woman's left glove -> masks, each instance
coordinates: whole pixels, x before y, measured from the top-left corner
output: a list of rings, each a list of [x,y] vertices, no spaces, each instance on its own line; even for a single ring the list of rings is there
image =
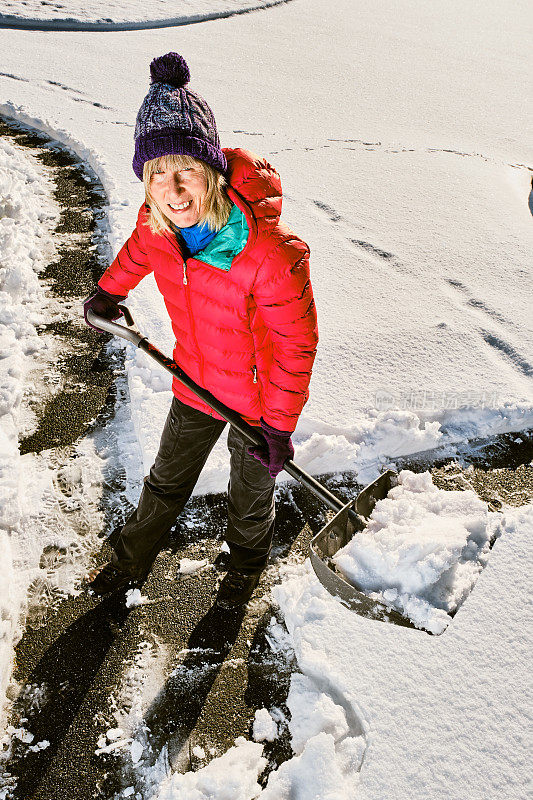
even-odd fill
[[[285,462],[288,458],[292,459],[294,455],[294,448],[292,444],[290,432],[284,432],[270,426],[261,418],[260,422],[263,435],[267,443],[268,451],[265,447],[253,446],[248,448],[248,453],[261,462],[264,466],[268,468],[270,476],[274,479],[282,469]]]

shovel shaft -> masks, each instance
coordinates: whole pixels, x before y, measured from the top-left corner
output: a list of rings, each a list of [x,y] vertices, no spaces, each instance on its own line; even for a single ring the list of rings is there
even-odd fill
[[[175,361],[164,354],[148,341],[146,337],[136,330],[131,314],[126,306],[119,305],[129,327],[118,324],[98,316],[89,309],[87,317],[90,323],[100,329],[128,340],[146,353],[208,405],[237,430],[248,439],[251,445],[266,447],[266,441],[259,428],[249,425],[238,413],[221,402],[207,390],[194,382],[179,366]],[[283,469],[310,491],[333,511],[338,512],[344,508],[345,504],[289,458],[283,464]],[[349,514],[360,528],[361,518],[355,512],[350,509]]]
[[[259,429],[250,425],[234,410],[225,405],[207,390],[197,384],[171,359],[160,351],[146,339],[141,339],[138,345],[139,349],[143,350],[214,410],[244,436],[248,439],[251,445],[266,447],[266,440]],[[345,505],[310,475],[302,469],[290,459],[286,459],[283,469],[313,493],[331,509],[339,512]]]

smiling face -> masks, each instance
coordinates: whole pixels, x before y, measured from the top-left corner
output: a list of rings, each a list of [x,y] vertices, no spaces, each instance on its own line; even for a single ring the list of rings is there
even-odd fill
[[[192,158],[193,165],[179,169],[164,158],[159,159],[158,167],[151,177],[149,186],[151,195],[165,216],[173,222],[178,228],[185,228],[197,224],[204,210],[203,206],[207,191],[207,181],[201,163]]]

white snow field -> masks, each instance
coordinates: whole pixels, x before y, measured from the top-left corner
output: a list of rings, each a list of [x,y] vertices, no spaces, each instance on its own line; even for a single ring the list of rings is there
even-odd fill
[[[223,146],[247,148],[268,159],[279,170],[284,188],[284,220],[310,244],[312,277],[319,317],[320,343],[308,401],[295,434],[297,462],[313,473],[352,469],[365,484],[397,457],[438,446],[453,456],[455,445],[472,437],[533,427],[531,281],[532,224],[528,204],[533,158],[526,128],[526,88],[530,83],[531,7],[525,2],[454,0],[438,5],[418,0],[383,0],[379,4],[296,0],[259,11],[187,26],[120,32],[1,31],[0,112],[34,125],[69,146],[97,172],[108,194],[112,249],[115,253],[132,230],[144,192],[131,169],[134,117],[149,85],[149,61],[171,49],[183,54],[191,68],[191,87],[204,96],[214,110]],[[262,742],[242,743],[194,774],[167,778],[158,795],[169,800],[238,798],[357,800],[452,798],[515,800],[526,796],[530,625],[526,602],[533,510],[532,505],[502,515],[499,537],[473,591],[440,638],[361,619],[329,598],[306,565],[288,571],[275,595],[284,614],[305,684],[290,687],[294,757],[273,774],[262,794],[256,779],[263,765]],[[129,346],[125,352],[132,406],[123,448],[133,486],[151,465],[171,398],[169,377]],[[170,324],[152,278],[148,276],[127,300],[141,330],[166,353],[173,347]],[[228,455],[221,440],[207,465],[196,491],[223,491],[228,481]],[[8,430],[1,491],[15,497],[12,464],[14,430]],[[3,549],[3,581],[13,581],[8,551]],[[13,542],[17,527],[2,519],[4,540]],[[134,448],[142,450],[143,463],[135,466]],[[105,15],[116,19],[110,2]],[[240,769],[238,789],[231,781]]]
[[[150,0],[140,3],[135,0],[118,0],[112,3],[96,0],[62,2],[45,0],[0,0],[0,24],[29,28],[37,26],[41,28],[48,27],[53,30],[93,30],[144,29],[156,26],[181,25],[230,16],[275,5],[289,0],[178,0]]]

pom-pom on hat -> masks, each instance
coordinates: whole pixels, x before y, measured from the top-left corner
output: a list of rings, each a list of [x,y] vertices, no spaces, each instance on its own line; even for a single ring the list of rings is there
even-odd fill
[[[151,83],[166,83],[178,88],[183,87],[190,81],[190,72],[187,64],[184,58],[178,53],[170,52],[165,55],[154,59],[150,65]]]
[[[221,147],[213,113],[204,99],[186,87],[190,79],[190,71],[184,58],[178,53],[170,52],[153,60],[150,65],[151,86],[138,112],[135,131],[135,152],[133,162],[133,169],[137,177],[142,181],[144,163],[155,158],[171,154],[186,154],[203,161],[223,173],[227,171],[227,162]]]

